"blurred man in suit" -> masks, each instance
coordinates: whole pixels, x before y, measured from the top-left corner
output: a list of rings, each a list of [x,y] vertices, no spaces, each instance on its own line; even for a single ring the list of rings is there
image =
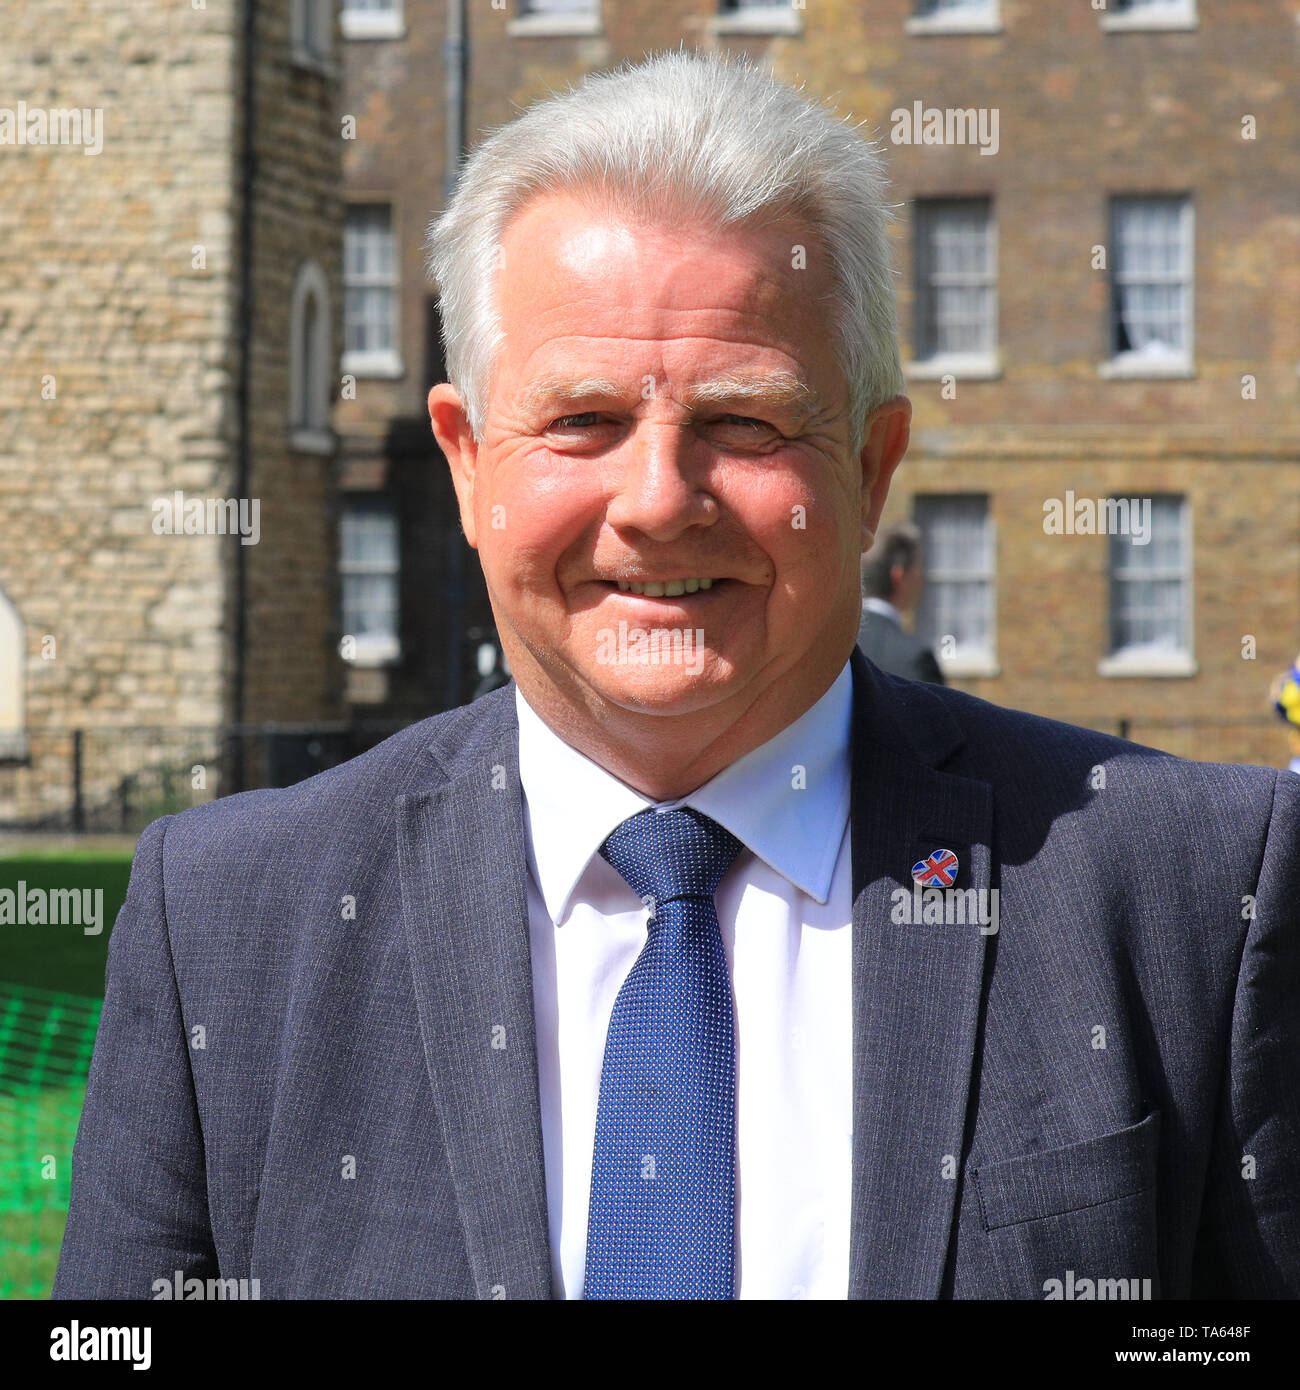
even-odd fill
[[[919,529],[907,522],[887,529],[863,555],[861,565],[863,597],[858,646],[872,663],[896,676],[938,684],[946,684],[936,657],[925,643],[906,629],[903,620],[913,615],[925,583],[921,555],[922,538]]]
[[[430,235],[453,379],[429,392],[431,423],[451,469],[467,541],[478,551],[512,682],[304,783],[217,800],[154,823],[139,840],[128,898],[111,938],[107,991],[76,1150],[57,1295],[145,1298],[186,1278],[258,1278],[262,1298],[1051,1298],[1079,1278],[1158,1297],[1300,1294],[1300,854],[1300,780],[1268,769],[1205,766],[877,670],[857,652],[860,569],[908,442],[881,156],[850,126],[750,64],[676,51],[543,102],[482,143]]]

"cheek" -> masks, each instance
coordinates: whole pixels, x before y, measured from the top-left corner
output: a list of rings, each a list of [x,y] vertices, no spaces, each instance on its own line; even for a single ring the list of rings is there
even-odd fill
[[[807,478],[793,473],[761,482],[746,494],[746,499],[739,504],[742,522],[762,546],[777,569],[778,582],[802,576],[821,582],[826,575],[836,572],[845,549],[845,537],[856,532],[856,520],[846,527],[845,516],[846,501],[837,491],[816,487]]]
[[[558,558],[591,527],[593,513],[599,513],[599,496],[577,476],[547,469],[534,462],[530,466],[498,471],[492,478],[492,486],[477,497],[480,559],[499,589],[551,589],[556,583],[555,572]]]

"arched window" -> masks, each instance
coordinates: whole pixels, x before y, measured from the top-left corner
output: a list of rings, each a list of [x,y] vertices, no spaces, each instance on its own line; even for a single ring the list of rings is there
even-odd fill
[[[334,440],[329,421],[330,397],[330,336],[329,287],[321,267],[315,261],[305,261],[298,271],[291,300],[289,415],[290,443],[293,448],[307,452],[328,454],[334,451]]]
[[[0,761],[25,758],[27,750],[24,701],[25,656],[26,652],[25,631],[17,609],[0,588]]]

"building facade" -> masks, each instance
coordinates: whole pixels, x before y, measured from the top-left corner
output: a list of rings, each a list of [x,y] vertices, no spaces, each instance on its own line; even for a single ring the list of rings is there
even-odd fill
[[[899,301],[914,437],[884,520],[916,520],[926,537],[927,589],[917,621],[954,683],[997,702],[1116,732],[1187,756],[1283,764],[1287,744],[1265,694],[1300,647],[1300,118],[1291,99],[1300,41],[1295,0],[1058,0],[819,0],[818,4],[651,0],[170,0],[141,8],[70,0],[56,12],[10,3],[0,68],[0,376],[0,822],[57,823],[140,794],[141,770],[165,763],[175,805],[290,773],[230,761],[229,731],[270,727],[315,748],[325,729],[413,720],[472,698],[493,616],[424,407],[429,386],[444,378],[435,290],[424,275],[425,228],[447,199],[460,152],[529,103],[594,71],[684,44],[745,52],[856,120],[884,148],[893,179]]]
[[[5,386],[0,436],[0,823],[67,825],[74,808],[91,819],[166,774],[179,805],[233,788],[243,774],[219,765],[221,732],[240,725],[326,720],[343,714],[337,595],[337,464],[330,417],[341,331],[341,157],[338,51],[332,3],[163,0],[139,7],[71,0],[57,8],[5,3],[0,82],[0,372]]]
[[[1269,682],[1300,646],[1300,115],[1292,99],[1300,33],[1294,0],[1129,0],[1042,4],[1024,0],[824,0],[815,5],[694,0],[516,0],[463,5],[466,139],[509,120],[519,108],[591,71],[683,44],[745,51],[859,121],[885,149],[894,184],[902,343],[914,413],[912,449],[896,480],[885,521],[916,520],[926,537],[927,588],[917,620],[954,683],[997,702],[1116,732],[1190,757],[1285,764],[1283,728],[1266,707]],[[356,397],[340,404],[346,498],[354,529],[355,610],[371,584],[378,641],[349,688],[354,702],[411,714],[469,698],[474,642],[491,624],[476,561],[461,540],[450,483],[429,434],[423,398],[441,371],[434,300],[422,269],[424,228],[446,194],[450,34],[460,32],[446,0],[344,0],[347,109],[357,111],[357,140],[346,147],[348,335],[357,366]]]

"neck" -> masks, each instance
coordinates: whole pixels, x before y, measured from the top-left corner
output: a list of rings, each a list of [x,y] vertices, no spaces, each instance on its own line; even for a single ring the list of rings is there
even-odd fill
[[[714,705],[677,714],[651,714],[624,708],[585,685],[563,692],[534,666],[523,672],[515,669],[515,677],[528,703],[561,739],[655,803],[684,797],[796,721],[822,697],[842,670],[849,653],[836,651],[817,662],[813,676],[803,671],[797,684],[784,672],[766,682],[756,696],[743,691]]]

